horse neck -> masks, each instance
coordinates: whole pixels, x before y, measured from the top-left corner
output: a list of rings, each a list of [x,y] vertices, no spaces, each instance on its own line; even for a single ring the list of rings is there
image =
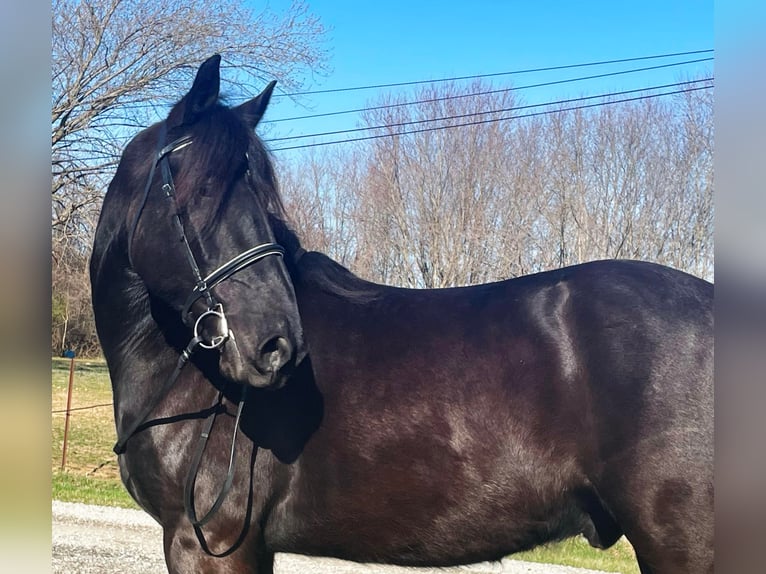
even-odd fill
[[[109,317],[98,325],[102,348],[109,369],[114,401],[115,418],[118,434],[139,413],[143,410],[148,401],[153,400],[156,390],[172,373],[178,360],[179,353],[168,341],[167,335],[161,330],[152,314],[152,308],[149,295],[139,278],[124,265],[118,272],[110,273],[106,286],[94,286],[94,305],[103,307],[96,317]]]

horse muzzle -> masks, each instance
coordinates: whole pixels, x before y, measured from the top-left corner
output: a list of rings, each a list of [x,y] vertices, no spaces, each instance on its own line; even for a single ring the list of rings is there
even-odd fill
[[[241,384],[246,384],[259,388],[271,387],[279,388],[285,384],[294,367],[305,354],[301,349],[302,342],[293,343],[289,337],[281,335],[275,335],[267,338],[251,352],[246,352],[243,344],[237,339],[235,332],[229,331],[229,335],[225,343],[221,348],[219,367],[222,374],[229,379]]]

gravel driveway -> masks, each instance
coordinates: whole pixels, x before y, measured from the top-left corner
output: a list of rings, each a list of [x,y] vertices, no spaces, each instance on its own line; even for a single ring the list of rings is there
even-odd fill
[[[141,511],[52,501],[52,572],[59,574],[111,574],[118,572],[137,574],[166,574],[161,539],[161,529],[153,519]],[[597,571],[508,560],[497,563],[486,563],[454,568],[408,568],[361,564],[325,558],[311,558],[288,554],[277,554],[276,574],[545,574],[604,574]]]

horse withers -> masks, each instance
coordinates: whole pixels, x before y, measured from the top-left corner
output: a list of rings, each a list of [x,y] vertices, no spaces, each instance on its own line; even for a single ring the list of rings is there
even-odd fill
[[[191,88],[163,121],[138,134],[126,148],[104,202],[91,264],[95,318],[113,384],[121,476],[132,496],[162,525],[168,571],[272,573],[276,551],[331,556],[362,562],[443,566],[497,559],[540,544],[582,534],[596,547],[608,548],[624,534],[633,545],[642,573],[703,573],[713,569],[713,288],[710,283],[667,267],[639,261],[600,261],[478,286],[431,290],[402,289],[364,281],[319,252],[306,252],[287,224],[268,152],[252,130],[264,113],[273,86],[240,107],[228,108],[218,101],[219,57],[203,62]]]

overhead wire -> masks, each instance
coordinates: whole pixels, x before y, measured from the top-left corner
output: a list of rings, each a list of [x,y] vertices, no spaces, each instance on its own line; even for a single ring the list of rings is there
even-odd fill
[[[543,111],[526,114],[484,119],[469,122],[422,128],[391,133],[369,135],[361,137],[274,148],[270,151],[275,152],[378,139],[386,137],[394,137],[461,127],[472,126],[495,122],[510,120],[515,120],[551,114],[650,99],[712,88],[713,84],[686,88],[659,94],[650,94],[634,97]],[[436,121],[444,121],[466,117],[502,113],[535,107],[552,106],[598,98],[604,98],[656,89],[661,89],[705,82],[713,81],[713,77],[690,81],[625,91],[523,106],[501,110],[475,112],[470,114],[425,120],[419,120],[366,128],[360,128],[285,138],[276,138],[268,141],[274,141],[312,137],[317,137],[362,131],[368,131]]]
[[[272,95],[272,99],[283,97],[292,97],[383,88],[465,80],[543,72],[640,61],[712,53],[714,49],[687,51],[617,59],[524,69],[501,72],[402,82],[387,83],[300,92],[276,93]],[[157,110],[173,103],[169,102],[138,102],[131,104],[121,104],[120,109],[144,109],[151,108]],[[285,121],[350,113],[362,110],[353,110],[282,119],[266,120],[262,123],[273,123]],[[668,64],[659,67],[666,67],[687,64],[697,62],[693,61]],[[580,78],[555,82],[560,83],[579,80]],[[552,84],[544,83],[539,86],[535,85],[529,87],[539,87]],[[519,87],[518,89],[526,89],[527,87]],[[140,125],[127,127],[143,127]]]
[[[525,69],[502,72],[435,79],[400,82],[338,88],[287,93],[275,94],[271,97],[291,97],[372,89],[407,86],[433,83],[474,79],[550,71],[554,71],[592,66],[632,62],[664,58],[710,53],[715,50],[712,49],[689,51],[609,60]]]
[[[468,113],[400,122],[390,123],[382,125],[347,129],[308,134],[270,138],[266,141],[272,142],[301,139],[312,137],[321,137],[396,127],[401,127],[423,123],[446,121],[479,115],[504,113],[544,106],[558,105],[612,96],[617,96],[653,90],[657,90],[713,80],[710,78],[702,79],[640,88],[617,92],[613,92],[555,101],[503,108],[492,110],[481,110]]]
[[[263,124],[272,124],[284,122],[334,116],[399,107],[471,97],[482,96],[511,91],[517,91],[589,80],[654,70],[711,61],[715,58],[709,57],[666,64],[592,75],[518,86],[512,86],[498,89],[417,100],[345,110],[267,120],[263,120]]]

